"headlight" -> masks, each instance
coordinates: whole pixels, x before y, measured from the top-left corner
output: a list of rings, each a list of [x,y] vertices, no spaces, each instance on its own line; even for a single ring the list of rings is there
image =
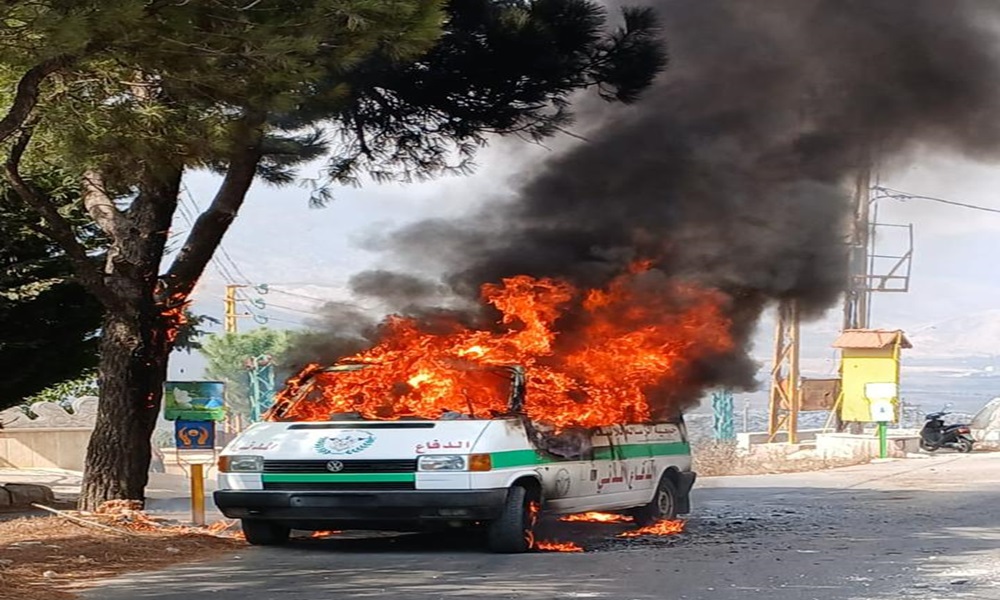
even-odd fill
[[[466,461],[464,456],[458,455],[430,455],[418,457],[418,471],[449,471],[464,470],[466,467]]]
[[[219,457],[219,472],[262,472],[264,460],[262,456],[250,455],[230,455]]]

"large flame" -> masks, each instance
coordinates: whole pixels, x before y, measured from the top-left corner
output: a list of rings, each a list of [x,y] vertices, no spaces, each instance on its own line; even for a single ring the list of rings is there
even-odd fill
[[[364,369],[330,372],[312,364],[291,380],[277,399],[270,418],[310,421],[329,420],[334,413],[357,413],[366,419],[437,418],[448,412],[468,414],[481,419],[508,412],[509,375],[489,368],[518,365],[524,368],[527,389],[524,410],[529,418],[558,428],[648,421],[653,415],[653,397],[687,384],[691,361],[726,352],[732,347],[722,294],[692,286],[644,279],[646,266],[640,264],[602,289],[580,290],[561,280],[516,276],[482,288],[483,300],[500,311],[500,319],[496,330],[476,330],[454,323],[435,323],[433,332],[414,318],[390,317],[378,344],[341,362],[366,364]]]

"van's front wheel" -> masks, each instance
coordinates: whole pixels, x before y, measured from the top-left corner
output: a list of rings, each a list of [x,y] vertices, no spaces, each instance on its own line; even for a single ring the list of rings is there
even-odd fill
[[[254,545],[270,546],[281,545],[287,542],[290,536],[290,528],[282,526],[274,522],[263,520],[242,519],[241,524],[242,530],[246,539],[249,544]]]
[[[490,523],[487,532],[488,547],[491,551],[499,553],[521,553],[530,550],[534,543],[534,528],[537,521],[540,504],[539,500],[523,486],[515,485],[509,489],[500,517]]]
[[[653,498],[649,504],[632,510],[631,515],[638,526],[643,527],[656,523],[661,520],[671,520],[676,518],[678,513],[678,495],[676,486],[666,472],[661,478]]]

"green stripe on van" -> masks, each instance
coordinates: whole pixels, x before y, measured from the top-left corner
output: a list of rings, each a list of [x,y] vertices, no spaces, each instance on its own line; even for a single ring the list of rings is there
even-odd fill
[[[370,482],[415,482],[415,473],[351,473],[327,474],[323,473],[305,474],[289,474],[263,473],[262,478],[263,483],[347,483]]]
[[[686,442],[671,442],[669,443],[632,444],[619,445],[615,447],[619,456],[626,459],[665,456],[685,455],[690,453],[690,445]],[[494,469],[539,465],[566,461],[570,459],[561,459],[533,450],[514,450],[491,453],[492,464]],[[612,460],[612,447],[602,447],[595,450],[594,456],[595,460]]]

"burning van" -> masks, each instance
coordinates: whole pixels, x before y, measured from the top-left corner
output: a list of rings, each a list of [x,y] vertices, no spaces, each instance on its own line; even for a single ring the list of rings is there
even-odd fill
[[[346,364],[306,372],[282,393],[264,421],[249,428],[222,451],[216,504],[227,517],[239,519],[250,544],[277,545],[287,541],[291,530],[355,529],[413,531],[445,527],[468,527],[484,530],[490,549],[499,552],[523,552],[533,547],[534,527],[540,514],[561,514],[594,511],[624,512],[641,526],[689,512],[689,493],[695,479],[684,425],[680,417],[663,422],[627,423],[598,427],[555,427],[529,418],[526,407],[531,401],[524,368],[499,366],[456,368],[434,380],[420,374],[385,390],[384,404],[375,406],[352,395],[376,369],[368,365]],[[420,397],[412,391],[437,384],[435,398],[450,397],[450,405],[420,406]],[[393,395],[408,394],[403,413]]]

